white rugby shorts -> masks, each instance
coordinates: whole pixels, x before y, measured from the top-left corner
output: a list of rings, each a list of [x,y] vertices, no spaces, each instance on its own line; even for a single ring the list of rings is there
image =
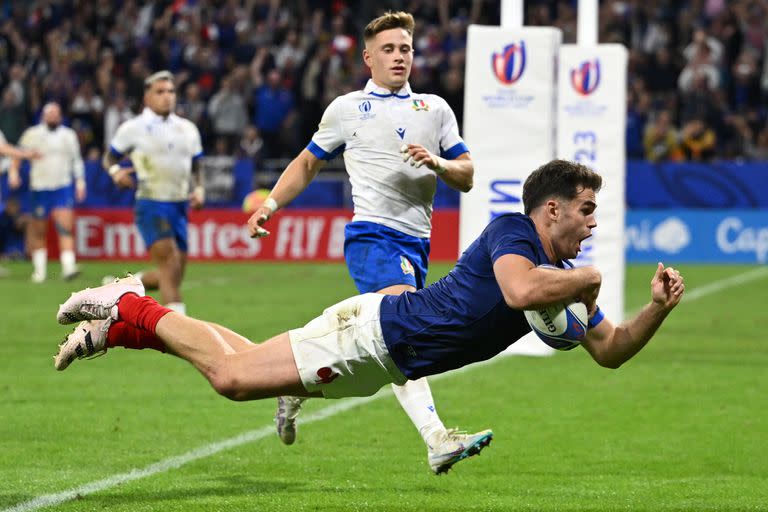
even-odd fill
[[[288,332],[297,368],[304,386],[310,392],[321,391],[325,398],[339,398],[351,396],[370,396],[388,383],[404,384],[407,380],[391,359],[382,335],[379,309],[383,294],[368,293],[347,299],[328,308],[321,315],[302,327]]]

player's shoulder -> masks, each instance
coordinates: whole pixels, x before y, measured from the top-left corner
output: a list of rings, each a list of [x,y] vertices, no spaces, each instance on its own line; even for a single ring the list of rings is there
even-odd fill
[[[172,114],[173,121],[181,126],[186,130],[191,130],[198,131],[198,128],[196,124],[190,120],[184,117],[174,114]]]
[[[531,234],[535,233],[535,227],[530,217],[522,213],[516,212],[502,214],[497,216],[489,222],[483,232],[483,236],[490,237],[513,233],[524,234]]]
[[[342,95],[338,96],[329,104],[328,108],[352,105],[358,105],[356,104],[371,98],[362,90],[355,90]]]

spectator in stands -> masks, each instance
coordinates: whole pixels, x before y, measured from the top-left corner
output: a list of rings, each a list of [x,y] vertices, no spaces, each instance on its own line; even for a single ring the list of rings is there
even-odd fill
[[[762,130],[758,132],[755,144],[750,139],[745,146],[745,154],[750,160],[768,162],[768,123],[766,123]]]
[[[108,149],[109,141],[111,141],[118,127],[124,122],[134,117],[135,115],[128,105],[124,95],[118,94],[108,106],[105,113],[103,134],[104,142],[104,147]]]
[[[281,139],[284,130],[292,123],[294,116],[294,100],[293,93],[281,84],[281,74],[279,70],[273,69],[268,72],[265,84],[258,83],[254,95],[254,123],[258,128],[265,143],[265,157],[275,157],[280,155],[286,146]]]
[[[701,162],[709,161],[715,156],[715,148],[717,140],[716,135],[713,129],[709,127],[705,120],[700,118],[695,118],[686,123],[681,132],[681,137],[680,148],[685,160]]]
[[[211,121],[214,134],[219,139],[224,139],[227,152],[233,150],[248,123],[246,103],[242,96],[232,85],[232,78],[224,77],[221,82],[219,91],[212,96],[208,104],[208,115]]]
[[[720,73],[717,67],[712,63],[711,50],[706,44],[700,44],[696,46],[696,52],[682,71],[678,80],[678,88],[684,94],[693,91],[695,87],[694,85],[697,80],[703,78],[709,91],[713,91],[718,89],[720,85]]]
[[[205,124],[206,105],[202,98],[201,90],[198,84],[192,82],[187,84],[182,98],[177,108],[177,114],[188,119],[202,131]]]
[[[662,110],[657,114],[655,119],[650,123],[646,125],[643,142],[645,152],[644,157],[651,162],[656,162],[670,160],[680,160],[682,156],[678,144],[678,134],[673,124],[670,112],[666,110]]]
[[[245,129],[239,143],[239,148],[238,155],[242,158],[250,159],[254,162],[254,166],[257,167],[260,162],[262,150],[264,145],[264,141],[260,136],[258,129],[252,125],[248,125]]]
[[[7,87],[2,94],[2,100],[0,103],[0,130],[9,141],[17,142],[26,125],[26,119],[24,107],[21,103],[17,101],[16,94],[11,87]]]

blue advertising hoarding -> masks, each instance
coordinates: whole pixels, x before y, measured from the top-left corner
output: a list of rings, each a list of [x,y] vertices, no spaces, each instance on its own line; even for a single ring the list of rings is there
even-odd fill
[[[626,258],[627,263],[652,263],[660,261],[670,264],[677,262],[703,263],[764,264],[768,261],[768,210],[743,209],[711,210],[676,209],[654,210],[635,209],[627,211],[625,236]]]

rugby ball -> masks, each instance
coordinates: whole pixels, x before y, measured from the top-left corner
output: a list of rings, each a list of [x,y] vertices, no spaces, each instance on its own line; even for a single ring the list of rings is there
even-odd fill
[[[531,328],[544,343],[558,350],[569,350],[579,345],[585,336],[587,331],[588,315],[586,305],[580,302],[572,302],[568,304],[557,304],[536,310],[525,310],[524,314]]]

